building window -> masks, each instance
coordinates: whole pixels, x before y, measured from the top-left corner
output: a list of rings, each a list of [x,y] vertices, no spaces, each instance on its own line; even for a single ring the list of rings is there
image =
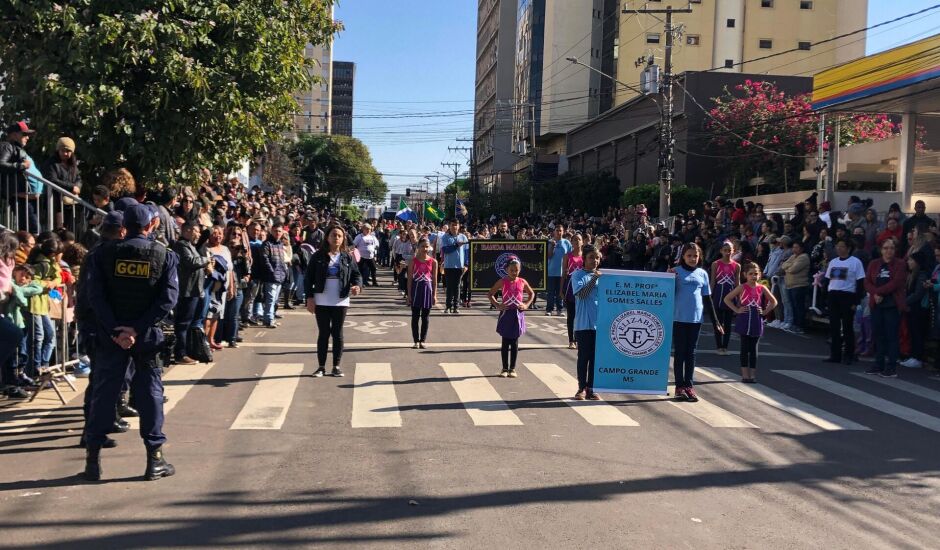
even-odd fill
[[[733,59],[727,59],[726,58],[724,67],[727,68],[733,68],[734,66],[734,64]]]
[[[772,40],[768,39],[760,39],[759,42],[759,48],[762,49],[772,49],[773,45]]]
[[[729,28],[734,28],[735,26],[735,19],[727,19],[726,26]]]
[[[774,0],[761,0],[761,7],[764,8],[772,8],[774,3]]]
[[[812,10],[813,8],[813,1],[811,0],[801,0],[800,3],[800,9],[803,10]]]
[[[700,45],[700,36],[698,35],[686,35],[686,43],[687,45],[698,46]]]
[[[652,44],[659,44],[660,42],[660,34],[656,33],[650,33],[646,35],[646,42]]]
[[[798,49],[801,50],[807,51],[811,50],[811,46],[812,46],[811,42],[807,41],[799,41],[798,44]]]

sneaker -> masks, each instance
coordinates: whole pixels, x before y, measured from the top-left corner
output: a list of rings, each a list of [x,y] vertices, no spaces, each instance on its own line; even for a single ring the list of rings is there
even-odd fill
[[[509,371],[508,369],[504,369],[500,372],[499,376],[503,378],[505,378],[509,376]]]
[[[84,366],[86,367],[79,367],[74,370],[72,374],[76,377],[81,378],[87,378],[90,374],[91,370],[90,367]]]
[[[883,369],[876,366],[873,366],[864,371],[865,374],[870,375],[880,375],[883,371]]]
[[[575,395],[573,399],[576,400],[580,401],[585,399],[585,397],[586,393],[584,389],[579,389]]]
[[[804,330],[800,328],[795,326],[791,326],[789,330],[787,331],[793,334],[800,335],[805,334]]]
[[[683,387],[676,387],[674,391],[674,401],[687,401],[688,397],[686,393],[686,389]]]
[[[419,343],[417,342],[415,342],[412,348],[413,349],[419,349]]]
[[[921,361],[913,357],[905,361],[900,363],[903,366],[907,368],[922,368],[923,365]]]
[[[276,313],[275,312],[274,318],[277,319],[283,319],[283,315]]]
[[[556,314],[557,316],[562,317],[566,317],[566,313],[563,311],[558,311]]]
[[[508,374],[508,377],[513,378],[517,378],[517,372],[513,369],[511,369]]]
[[[786,332],[790,332],[792,326],[789,324],[781,322],[779,326],[777,328]]]
[[[175,360],[176,364],[185,365],[192,365],[197,363],[197,361],[196,360],[192,358],[187,356],[183,356],[183,357]]]
[[[325,374],[325,367],[320,367],[313,373],[313,377],[319,378],[324,376]]]
[[[723,348],[718,348],[717,351],[717,355],[724,356],[725,356],[728,354],[727,349]]]
[[[597,401],[601,400],[600,399],[599,395],[593,392],[593,390],[588,390],[586,397],[587,400]]]
[[[695,392],[694,388],[690,386],[690,387],[685,388],[685,393],[688,401],[691,402],[696,402],[699,400]]]
[[[35,386],[36,384],[35,380],[24,373],[20,373],[17,377],[16,383],[20,386]]]
[[[774,328],[776,329],[781,327],[780,326],[781,322],[777,320],[775,320],[766,324],[767,327]]]
[[[419,346],[420,349],[426,349],[426,345],[425,342],[419,342],[418,346]]]
[[[11,386],[6,389],[4,393],[7,398],[14,399],[24,399],[29,398],[30,394],[23,389],[23,388],[15,386]]]
[[[233,349],[238,348],[239,346],[237,342],[233,340],[227,344],[227,347]]]
[[[548,316],[552,316],[555,314],[551,311],[546,311],[545,315]]]
[[[270,322],[272,323],[267,323],[263,325],[262,324],[263,328],[270,329],[274,329],[278,328],[278,324],[274,322]]]
[[[455,314],[459,315],[460,313],[458,309],[459,308],[454,307],[453,309],[452,307],[452,313]]]
[[[878,375],[884,378],[897,378],[898,376],[895,370],[893,369],[886,369]]]
[[[331,372],[331,376],[338,377],[342,377],[345,375],[339,367],[334,367]]]

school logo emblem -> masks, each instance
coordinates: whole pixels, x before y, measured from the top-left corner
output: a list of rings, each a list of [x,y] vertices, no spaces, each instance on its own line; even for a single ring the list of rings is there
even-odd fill
[[[622,354],[632,358],[641,358],[649,356],[656,352],[663,345],[665,331],[662,323],[658,317],[646,311],[640,310],[628,310],[617,316],[612,322],[610,332],[610,340],[614,347]]]
[[[507,266],[511,260],[516,260],[520,261],[520,271],[521,269],[521,260],[515,253],[507,252],[497,257],[495,264],[495,268],[498,276],[501,278],[507,277]]]

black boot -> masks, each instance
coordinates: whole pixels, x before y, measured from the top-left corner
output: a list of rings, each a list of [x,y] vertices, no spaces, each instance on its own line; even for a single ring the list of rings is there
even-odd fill
[[[86,450],[86,461],[84,473],[84,478],[89,481],[99,481],[101,478],[100,447],[88,447]]]
[[[122,392],[119,399],[117,411],[119,416],[123,418],[126,417],[139,417],[138,411],[129,404],[127,392]]]
[[[126,421],[121,418],[116,418],[116,419],[109,433],[123,433],[127,432],[130,428],[130,424]]]
[[[165,460],[161,446],[153,449],[148,449],[147,466],[145,474],[145,478],[151,481],[170,476],[175,475],[175,468]]]

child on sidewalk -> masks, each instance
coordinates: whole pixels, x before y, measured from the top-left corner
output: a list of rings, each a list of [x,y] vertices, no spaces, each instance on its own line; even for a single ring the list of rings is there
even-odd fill
[[[521,271],[521,264],[518,259],[514,258],[507,263],[506,276],[492,286],[487,297],[491,304],[500,311],[497,323],[497,332],[502,338],[501,351],[502,369],[499,377],[517,377],[515,368],[518,351],[518,339],[526,332],[524,311],[528,309],[534,299],[534,292],[528,282],[519,276]],[[502,301],[497,303],[496,294],[502,291]]]
[[[4,317],[10,320],[17,328],[26,333],[26,314],[28,313],[30,298],[43,294],[46,290],[41,282],[33,280],[35,272],[31,265],[25,264],[14,268],[12,273],[13,277],[12,290],[3,312]],[[33,380],[26,376],[24,370],[28,357],[28,345],[24,339],[19,359],[14,356],[8,365],[4,365],[3,380],[8,387],[6,395],[12,398],[25,398],[29,395],[21,387],[33,384]]]
[[[725,306],[737,314],[734,330],[741,338],[741,346],[740,363],[743,383],[756,383],[757,357],[757,352],[759,340],[763,333],[764,326],[763,315],[765,311],[773,309],[777,304],[776,298],[766,287],[758,283],[761,277],[760,267],[755,263],[750,263],[743,267],[745,282],[738,286],[723,298]]]
[[[423,238],[418,241],[415,256],[409,264],[407,272],[408,282],[408,301],[412,310],[412,317],[411,324],[414,343],[414,349],[424,349],[429,326],[429,315],[431,308],[437,303],[437,288],[438,280],[436,276],[438,261],[431,256],[432,250],[429,239]]]

